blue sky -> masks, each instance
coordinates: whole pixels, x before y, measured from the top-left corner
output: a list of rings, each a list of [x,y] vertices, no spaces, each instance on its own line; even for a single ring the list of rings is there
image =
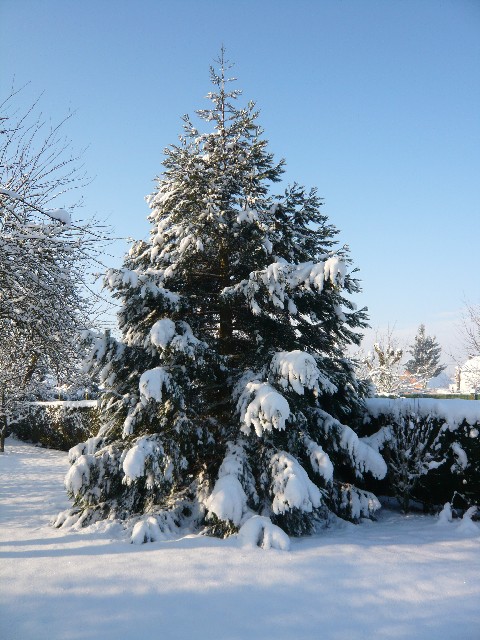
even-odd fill
[[[358,302],[369,307],[372,329],[394,327],[400,339],[411,343],[420,322],[450,351],[458,346],[457,326],[464,301],[479,302],[480,236],[480,0],[221,0],[135,0],[0,0],[0,95],[6,96],[14,78],[16,87],[31,82],[16,102],[21,108],[43,92],[41,108],[55,123],[73,109],[77,112],[64,129],[76,150],[89,146],[83,157],[88,174],[96,178],[85,190],[85,214],[108,220],[118,234],[140,238],[149,234],[144,196],[153,190],[153,178],[160,173],[164,147],[175,142],[181,130],[180,116],[206,106],[204,95],[210,90],[208,68],[224,43],[246,100],[255,99],[261,111],[260,120],[275,156],[287,158],[286,180],[317,187],[325,202],[324,211],[341,232],[340,240],[350,245],[352,258],[359,269],[364,291]],[[119,246],[113,263],[117,263],[124,248]]]

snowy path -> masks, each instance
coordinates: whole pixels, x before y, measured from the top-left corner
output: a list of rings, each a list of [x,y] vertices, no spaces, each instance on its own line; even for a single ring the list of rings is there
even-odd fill
[[[0,639],[5,640],[156,640],[160,638],[167,640],[363,640],[391,639],[426,640],[478,640],[480,636],[480,527],[467,535],[459,533],[457,524],[437,526],[433,518],[419,516],[404,518],[386,511],[379,522],[331,530],[315,538],[293,541],[291,552],[240,549],[234,539],[223,541],[197,537],[136,547],[119,538],[117,528],[105,531],[67,532],[49,527],[49,520],[68,505],[62,483],[67,466],[66,455],[9,440],[0,461]]]

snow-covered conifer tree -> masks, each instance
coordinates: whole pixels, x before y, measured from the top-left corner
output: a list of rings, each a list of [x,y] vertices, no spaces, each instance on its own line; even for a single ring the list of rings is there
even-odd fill
[[[426,388],[428,381],[437,376],[446,369],[446,365],[440,365],[441,352],[441,348],[435,338],[425,334],[425,325],[420,324],[415,340],[409,351],[412,357],[405,365],[407,370]]]
[[[282,177],[283,161],[276,164],[258,125],[255,105],[237,106],[240,91],[230,89],[222,50],[219,73],[211,68],[211,108],[196,112],[208,131],[202,131],[186,116],[180,143],[165,150],[164,170],[150,199],[150,240],[133,244],[122,269],[108,271],[105,283],[122,304],[119,319],[122,338],[118,341],[109,336],[92,337],[92,368],[98,372],[105,389],[102,404],[103,425],[97,437],[73,449],[66,485],[82,523],[97,517],[149,516],[134,528],[134,541],[156,539],[160,530],[184,524],[207,527],[212,534],[223,535],[236,531],[255,513],[264,517],[257,522],[260,529],[277,524],[293,535],[310,531],[331,510],[353,520],[371,514],[379,505],[374,496],[354,485],[367,472],[381,478],[387,470],[382,457],[359,439],[352,427],[363,390],[344,351],[350,343],[358,344],[367,317],[349,298],[359,290],[346,247],[335,248],[336,229],[320,211],[321,203],[315,191],[307,192],[295,183],[280,196],[270,195],[270,187]]]

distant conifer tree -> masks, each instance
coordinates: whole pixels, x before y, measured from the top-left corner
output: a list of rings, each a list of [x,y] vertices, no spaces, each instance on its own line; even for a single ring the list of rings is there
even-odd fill
[[[437,376],[446,369],[446,365],[440,365],[441,352],[441,348],[434,337],[427,336],[425,333],[425,327],[422,323],[419,327],[414,343],[408,352],[413,356],[405,365],[407,370],[422,384],[423,388],[426,388],[428,381]]]

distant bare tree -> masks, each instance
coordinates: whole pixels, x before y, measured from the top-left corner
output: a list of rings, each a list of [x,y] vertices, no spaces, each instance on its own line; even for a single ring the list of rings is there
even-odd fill
[[[467,302],[462,319],[462,325],[461,329],[464,346],[469,358],[480,355],[480,304],[474,304]]]

